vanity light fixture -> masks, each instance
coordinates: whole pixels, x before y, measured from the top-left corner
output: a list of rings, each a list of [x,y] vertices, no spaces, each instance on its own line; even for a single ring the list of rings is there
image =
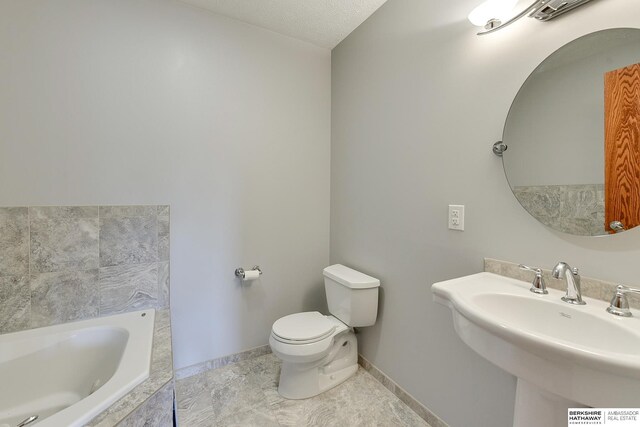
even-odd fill
[[[472,24],[485,28],[477,34],[484,35],[498,30],[505,27],[527,15],[540,21],[548,21],[588,2],[592,0],[536,0],[528,7],[511,18],[507,19],[514,12],[512,12],[518,0],[486,0],[474,9],[467,17]]]

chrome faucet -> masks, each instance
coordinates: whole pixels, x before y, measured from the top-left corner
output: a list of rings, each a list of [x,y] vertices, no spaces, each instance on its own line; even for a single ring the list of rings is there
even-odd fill
[[[560,299],[570,304],[583,305],[587,304],[582,299],[581,295],[580,278],[577,267],[572,269],[566,262],[559,262],[552,271],[552,276],[557,279],[566,279],[567,287],[566,295]]]
[[[626,317],[631,317],[632,315],[626,295],[628,293],[636,293],[640,294],[640,289],[637,289],[621,285],[616,287],[616,291],[610,303],[610,305],[606,311],[617,316]]]
[[[537,294],[548,294],[543,276],[542,269],[534,267],[531,267],[521,264],[520,263],[519,268],[523,270],[534,272],[535,274],[530,291]]]

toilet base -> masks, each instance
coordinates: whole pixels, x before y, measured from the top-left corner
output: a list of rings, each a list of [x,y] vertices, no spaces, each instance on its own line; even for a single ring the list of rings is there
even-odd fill
[[[307,363],[295,363],[283,361],[278,389],[280,395],[288,399],[305,399],[315,396],[340,384],[356,373],[358,368],[357,361],[357,341],[354,333],[350,331],[336,337],[335,342],[329,354],[318,361]]]

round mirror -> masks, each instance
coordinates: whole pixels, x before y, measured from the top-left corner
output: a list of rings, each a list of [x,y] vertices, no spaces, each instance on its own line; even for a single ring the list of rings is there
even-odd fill
[[[503,142],[507,147],[502,156],[505,173],[515,197],[530,214],[549,227],[570,234],[596,236],[627,230],[640,224],[640,29],[623,28],[605,30],[587,35],[565,45],[551,55],[536,68],[520,89],[510,109],[504,129]]]

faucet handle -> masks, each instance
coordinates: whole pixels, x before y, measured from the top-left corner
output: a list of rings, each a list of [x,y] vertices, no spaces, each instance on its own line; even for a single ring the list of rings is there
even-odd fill
[[[617,316],[626,317],[631,317],[632,315],[630,310],[626,293],[640,293],[640,289],[637,289],[622,285],[618,285],[616,288],[616,291],[610,303],[610,306],[606,310],[608,312]]]
[[[541,274],[542,272],[541,268],[533,267],[528,266],[523,264],[519,264],[519,268],[523,270],[530,271]]]
[[[523,270],[534,272],[535,276],[532,282],[532,286],[530,289],[531,292],[538,294],[548,294],[542,273],[542,269],[538,268],[530,267],[520,263],[519,268]]]

